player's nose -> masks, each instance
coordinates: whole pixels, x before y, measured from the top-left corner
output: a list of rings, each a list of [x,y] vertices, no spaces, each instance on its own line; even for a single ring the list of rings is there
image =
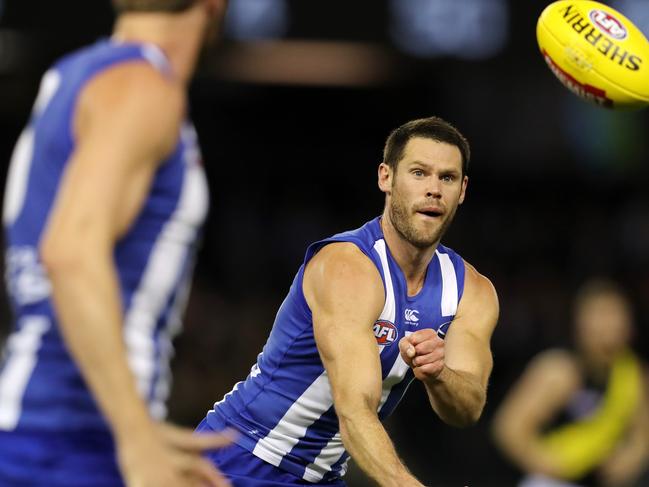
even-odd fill
[[[441,196],[441,183],[438,177],[430,177],[427,182],[426,191],[426,196],[428,197],[437,198]]]

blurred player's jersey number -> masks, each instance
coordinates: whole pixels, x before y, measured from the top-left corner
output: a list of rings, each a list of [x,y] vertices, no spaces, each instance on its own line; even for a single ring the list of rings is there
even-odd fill
[[[397,338],[398,332],[395,326],[391,323],[387,321],[377,321],[374,325],[373,330],[376,338],[377,344],[382,345],[389,345],[393,343]]]
[[[13,300],[20,305],[32,304],[46,299],[50,296],[51,288],[50,282],[43,267],[38,258],[37,250],[33,247],[29,246],[12,246],[7,250],[6,255],[7,270],[6,274],[8,289]]]

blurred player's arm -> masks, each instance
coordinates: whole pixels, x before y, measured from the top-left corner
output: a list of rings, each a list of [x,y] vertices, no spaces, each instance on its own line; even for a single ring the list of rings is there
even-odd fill
[[[580,377],[574,360],[569,353],[557,349],[541,353],[532,361],[516,384],[512,388],[498,409],[493,422],[493,432],[495,440],[505,454],[520,468],[525,472],[542,474],[561,479],[560,459],[555,458],[542,444],[542,435],[543,429],[565,405],[580,383]]]
[[[443,341],[432,329],[422,329],[401,340],[399,345],[404,359],[413,369],[415,376],[425,384],[429,399],[434,410],[442,420],[449,424],[460,427],[471,425],[479,419],[486,401],[487,384],[493,365],[490,347],[490,340],[498,318],[499,309],[497,295],[490,281],[479,273],[471,266],[466,264],[464,292],[455,317]]]
[[[310,261],[306,268],[303,287],[306,299],[312,312],[315,339],[332,388],[335,409],[339,420],[343,443],[361,469],[381,486],[409,487],[422,486],[407,470],[398,457],[393,445],[378,417],[377,411],[382,393],[381,366],[373,326],[384,305],[384,289],[378,270],[366,256],[352,243],[334,243],[326,246]]]
[[[89,82],[80,95],[74,118],[75,151],[68,162],[55,203],[40,245],[41,256],[52,284],[52,296],[64,339],[115,436],[122,471],[129,485],[185,485],[185,481],[200,479],[212,485],[221,485],[220,476],[199,454],[200,449],[219,444],[212,437],[210,443],[174,428],[160,428],[150,419],[147,407],[137,392],[135,381],[128,364],[122,333],[122,306],[117,274],[114,264],[114,245],[128,231],[142,207],[159,163],[175,146],[184,112],[185,98],[179,87],[164,78],[148,64],[133,62],[109,69]]]
[[[632,423],[629,427],[626,436],[601,466],[598,471],[603,485],[612,487],[622,485],[636,485],[632,483],[648,468],[649,462],[649,395],[648,378],[646,372],[643,368],[645,375],[643,382],[643,394]]]

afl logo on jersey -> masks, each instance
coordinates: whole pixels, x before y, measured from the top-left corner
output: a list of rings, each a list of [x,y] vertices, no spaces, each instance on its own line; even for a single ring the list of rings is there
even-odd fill
[[[387,346],[391,345],[397,338],[398,332],[395,326],[391,323],[387,321],[377,321],[373,327],[374,334],[378,345],[382,345]]]

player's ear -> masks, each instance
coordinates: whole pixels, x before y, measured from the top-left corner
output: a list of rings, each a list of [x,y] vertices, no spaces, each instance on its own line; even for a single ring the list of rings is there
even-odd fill
[[[208,15],[213,18],[221,17],[223,14],[227,6],[227,0],[205,0],[205,4],[207,9]]]
[[[385,193],[389,193],[392,187],[393,173],[392,168],[385,163],[383,161],[378,168],[378,185],[381,191]]]
[[[459,200],[459,204],[463,203],[465,198],[467,186],[468,184],[468,176],[464,176],[462,182],[461,190]]]

